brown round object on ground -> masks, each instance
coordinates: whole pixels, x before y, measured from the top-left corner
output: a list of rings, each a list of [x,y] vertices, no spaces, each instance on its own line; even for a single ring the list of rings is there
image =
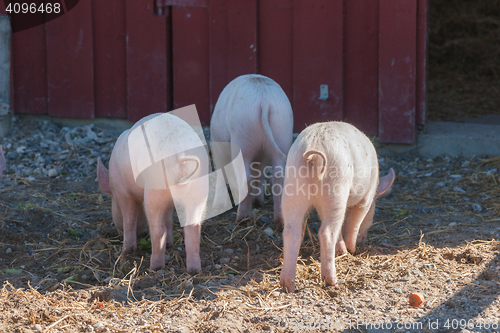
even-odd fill
[[[409,304],[413,307],[418,307],[424,302],[424,298],[423,294],[419,293],[414,293],[409,296]]]

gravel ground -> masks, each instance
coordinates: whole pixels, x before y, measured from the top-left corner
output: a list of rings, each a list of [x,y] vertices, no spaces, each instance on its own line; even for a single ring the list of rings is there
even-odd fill
[[[312,331],[373,332],[499,332],[500,229],[500,157],[451,158],[443,157],[428,159],[412,153],[382,157],[379,165],[383,174],[393,167],[397,175],[392,195],[378,201],[374,224],[370,230],[367,247],[354,255],[347,255],[336,258],[339,287],[323,287],[320,280],[318,231],[320,223],[315,212],[308,217],[298,268],[296,294],[286,294],[279,289],[282,237],[272,223],[272,202],[268,201],[264,208],[254,211],[254,218],[237,224],[235,210],[203,223],[201,246],[202,273],[193,277],[186,274],[182,227],[177,222],[174,231],[175,246],[167,250],[167,264],[164,270],[150,272],[147,234],[140,235],[142,245],[135,258],[119,259],[121,240],[111,222],[110,199],[99,190],[95,175],[96,159],[101,156],[106,166],[116,136],[92,125],[78,128],[62,128],[48,121],[37,122],[22,118],[15,121],[12,133],[1,141],[8,162],[0,186],[0,279],[4,285],[0,292],[0,331],[11,332],[274,332]],[[423,293],[424,301],[420,307],[410,307],[408,297],[415,292]]]

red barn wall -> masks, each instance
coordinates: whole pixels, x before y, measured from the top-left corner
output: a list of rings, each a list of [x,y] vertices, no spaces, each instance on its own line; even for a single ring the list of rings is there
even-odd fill
[[[258,73],[271,77],[281,85],[291,101],[295,117],[295,132],[317,121],[342,120],[352,123],[369,135],[378,135],[383,142],[414,143],[417,125],[425,123],[426,103],[426,88],[428,0],[143,0],[112,0],[102,1],[80,0],[74,9],[61,17],[42,25],[12,34],[11,49],[12,108],[14,112],[85,118],[102,117],[126,118],[135,121],[151,113],[167,111],[195,103],[203,124],[209,124],[211,113],[223,87],[238,75]],[[320,98],[320,85],[328,85],[328,99]]]

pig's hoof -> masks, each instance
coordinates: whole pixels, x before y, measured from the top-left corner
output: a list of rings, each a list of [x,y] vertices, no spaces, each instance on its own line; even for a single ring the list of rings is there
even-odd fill
[[[279,231],[283,231],[284,226],[284,222],[282,217],[275,217],[274,219],[274,223],[277,230]]]
[[[253,201],[253,204],[252,205],[254,209],[260,209],[264,207],[263,202],[261,200],[257,199],[258,200]]]
[[[347,249],[344,241],[342,240],[343,241],[338,241],[336,245],[336,255],[340,255],[347,254]]]
[[[285,292],[292,293],[294,293],[295,289],[295,281],[293,280],[285,279],[281,279],[280,282],[280,284]]]
[[[165,265],[161,266],[162,265],[152,265],[151,263],[150,268],[150,270],[154,271],[162,269],[166,266]]]
[[[163,259],[163,262],[155,261],[151,260],[150,265],[150,269],[155,271],[156,270],[163,269],[165,267],[165,263]]]
[[[324,277],[323,275],[323,280],[325,285],[328,286],[332,286],[336,287],[338,286],[337,279],[336,277]]]
[[[201,269],[201,267],[188,267],[187,270],[188,274],[192,275],[196,275],[196,274],[200,273]]]
[[[134,256],[135,256],[136,252],[136,247],[126,247],[128,248],[123,248],[121,254],[123,257]]]

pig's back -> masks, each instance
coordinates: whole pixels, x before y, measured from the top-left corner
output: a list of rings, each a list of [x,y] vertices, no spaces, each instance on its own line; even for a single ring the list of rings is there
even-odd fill
[[[327,159],[327,165],[325,177],[325,181],[342,182],[350,186],[351,190],[348,205],[350,206],[356,204],[368,194],[375,193],[378,174],[378,162],[376,152],[369,138],[355,127],[347,123],[341,122],[324,122],[311,125],[302,131],[290,150],[290,158],[295,159],[295,163],[302,165],[306,165],[305,157],[303,158],[304,153],[311,150],[317,150],[323,152]],[[365,191],[361,191],[357,186],[362,186]]]
[[[276,82],[269,78],[258,74],[249,74],[240,76],[232,81],[225,87],[220,96],[215,107],[211,125],[217,133],[220,139],[226,141],[230,141],[232,135],[236,134],[241,135],[246,133],[250,136],[246,139],[256,139],[256,134],[263,132],[261,116],[261,109],[263,102],[267,102],[271,108],[270,117],[269,121],[272,126],[273,122],[286,124],[290,123],[289,127],[293,127],[293,117],[290,103],[286,95],[282,89]]]

